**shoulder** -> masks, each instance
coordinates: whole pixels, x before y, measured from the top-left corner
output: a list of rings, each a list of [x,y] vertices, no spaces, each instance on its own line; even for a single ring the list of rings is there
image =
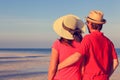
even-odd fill
[[[58,48],[60,45],[61,44],[59,40],[58,39],[54,41],[52,45],[52,48],[58,49]]]
[[[111,40],[106,36],[104,35],[105,38],[109,44],[114,45],[112,41],[113,40]]]
[[[61,43],[59,39],[57,39],[53,41],[53,46],[54,44],[57,45],[61,45]]]
[[[57,39],[52,43],[55,44],[59,44],[61,42]]]
[[[89,40],[91,35],[89,34],[88,34],[84,36],[83,39],[84,40]]]
[[[91,43],[91,39],[90,34],[88,34],[84,36],[82,42],[81,41],[81,46],[89,46]]]

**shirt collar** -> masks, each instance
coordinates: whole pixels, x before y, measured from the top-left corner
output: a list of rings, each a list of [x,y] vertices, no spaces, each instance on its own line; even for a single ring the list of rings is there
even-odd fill
[[[103,35],[103,32],[97,31],[97,30],[90,33],[93,35]]]

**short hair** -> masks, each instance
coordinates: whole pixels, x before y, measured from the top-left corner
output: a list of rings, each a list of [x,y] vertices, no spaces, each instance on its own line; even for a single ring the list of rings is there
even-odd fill
[[[97,30],[101,30],[103,25],[104,24],[101,24],[91,23],[93,29]]]

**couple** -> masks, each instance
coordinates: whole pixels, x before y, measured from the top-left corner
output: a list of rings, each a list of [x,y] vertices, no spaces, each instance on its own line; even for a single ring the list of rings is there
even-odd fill
[[[104,20],[103,18],[103,14],[102,12],[97,10],[92,10],[94,11],[90,11],[89,15],[86,18],[86,23],[89,33],[90,34],[85,35],[83,39],[82,34],[83,33],[85,32],[85,26],[83,22],[77,16],[73,15],[68,15],[58,18],[55,22],[53,26],[54,30],[60,37],[61,38],[57,40],[53,43],[52,47],[51,56],[48,74],[48,80],[109,80],[110,77],[118,65],[118,61],[117,54],[114,47],[113,43],[101,32],[102,27],[106,22],[105,18]]]

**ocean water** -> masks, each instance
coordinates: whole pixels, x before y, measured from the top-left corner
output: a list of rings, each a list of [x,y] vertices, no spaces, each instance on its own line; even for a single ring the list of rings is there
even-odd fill
[[[50,54],[51,52],[51,48],[0,48],[0,52],[13,52],[20,53],[18,52],[29,53],[33,53],[46,54]],[[116,48],[116,51],[118,55],[119,58],[120,56],[120,48]]]
[[[120,48],[116,48],[116,52],[117,52],[119,59],[120,57]]]
[[[28,79],[27,78],[32,77],[40,77],[40,80],[47,80],[48,67],[49,63],[49,57],[47,56],[32,56],[32,57],[28,55],[27,57],[10,57],[12,56],[8,57],[10,56],[6,57],[0,57],[0,80],[23,80],[21,78],[25,78],[27,79],[24,79],[25,80],[30,80]],[[9,53],[13,52],[17,54],[18,53],[25,53],[40,54],[49,54],[51,53],[51,49],[49,48],[21,48],[17,49],[19,48],[13,49],[15,48],[10,49],[9,47],[9,49],[5,48],[5,49],[0,48],[0,53],[6,53],[7,51],[7,53],[11,52]],[[120,58],[120,48],[116,48],[117,53],[119,58]],[[115,72],[118,73],[119,73],[119,69],[118,71]],[[12,65],[12,70],[8,68],[11,68]],[[44,79],[41,79],[42,78]]]
[[[0,52],[12,52],[21,53],[19,52],[26,53],[35,53],[46,54],[50,54],[51,50],[50,48],[0,48]]]
[[[17,48],[13,49],[15,48],[10,49],[12,48],[0,48],[0,80],[34,80],[34,79],[30,79],[30,78],[39,77],[39,79],[35,79],[35,80],[47,80],[47,76],[49,61],[49,53],[50,55],[51,49],[49,48],[39,48],[41,49],[35,48],[19,48],[19,49]],[[5,54],[7,53],[7,55],[3,55]],[[40,78],[42,77],[43,79]],[[48,55],[46,55],[47,53]],[[19,55],[16,55],[17,54]]]
[[[120,48],[116,48],[116,52],[117,52],[119,59],[120,57]]]

